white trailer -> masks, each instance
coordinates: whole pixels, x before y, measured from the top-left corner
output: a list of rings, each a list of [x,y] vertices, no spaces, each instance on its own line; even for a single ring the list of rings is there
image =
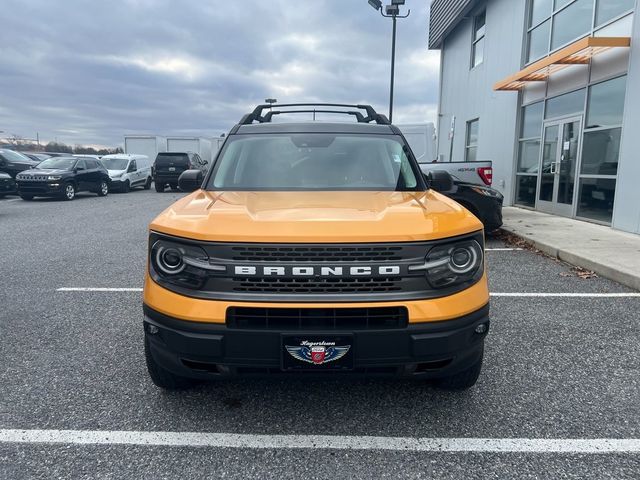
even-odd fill
[[[209,162],[212,160],[212,142],[210,139],[199,137],[179,137],[174,136],[170,137],[167,137],[167,152],[193,152],[198,153],[201,158]]]
[[[165,137],[150,135],[125,135],[125,153],[132,154],[146,155],[153,164],[158,153],[167,151],[167,143]]]
[[[211,138],[210,138],[212,145],[212,160],[217,154],[217,153],[220,149],[226,138],[227,137],[213,137]]]
[[[396,125],[405,137],[418,162],[421,163],[426,163],[434,161],[437,157],[436,149],[435,128],[433,123],[425,123],[421,124],[414,124]]]

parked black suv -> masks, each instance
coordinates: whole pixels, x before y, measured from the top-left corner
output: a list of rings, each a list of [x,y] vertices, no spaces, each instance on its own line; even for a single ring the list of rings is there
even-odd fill
[[[157,155],[152,170],[153,178],[157,192],[163,192],[167,184],[174,190],[178,190],[178,179],[182,172],[187,170],[196,169],[200,170],[204,173],[206,173],[208,162],[200,157],[197,153],[191,152],[162,152]]]
[[[27,156],[18,152],[6,149],[0,149],[0,171],[7,173],[14,179],[20,171],[28,170],[36,166],[39,162],[33,160]]]
[[[100,196],[106,196],[109,191],[110,178],[104,166],[97,159],[86,157],[75,157],[67,156],[47,159],[40,163],[37,168],[18,174],[16,178],[20,196],[25,200],[30,200],[37,196],[60,197],[66,200],[73,200],[77,192],[88,191],[96,193]]]
[[[16,187],[14,179],[8,174],[4,172],[0,172],[0,198],[2,198],[6,195],[15,193]]]

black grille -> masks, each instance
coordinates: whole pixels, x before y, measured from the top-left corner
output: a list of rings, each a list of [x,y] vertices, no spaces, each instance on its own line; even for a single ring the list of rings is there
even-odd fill
[[[363,262],[396,261],[402,259],[403,246],[315,246],[237,246],[232,247],[233,256],[232,261],[301,262]]]
[[[342,308],[269,308],[229,307],[226,313],[226,324],[228,328],[241,329],[308,330],[352,330],[405,328],[408,323],[408,314],[405,307]]]
[[[467,287],[458,285],[453,289],[433,289],[429,284],[423,271],[409,268],[423,264],[429,249],[441,241],[373,243],[237,243],[188,241],[206,252],[210,264],[224,266],[224,269],[209,271],[202,286],[198,289],[184,288],[164,280],[152,271],[154,280],[179,293],[195,297],[216,300],[275,302],[369,302],[423,299],[444,296]],[[457,238],[474,238],[482,244],[481,233]],[[151,239],[152,244],[160,235],[154,233]]]
[[[402,291],[402,278],[385,277],[381,278],[359,278],[355,277],[335,278],[261,278],[248,277],[243,278],[233,277],[233,291],[250,293],[255,292],[268,293],[299,294],[332,293],[338,294],[355,293],[378,293]]]

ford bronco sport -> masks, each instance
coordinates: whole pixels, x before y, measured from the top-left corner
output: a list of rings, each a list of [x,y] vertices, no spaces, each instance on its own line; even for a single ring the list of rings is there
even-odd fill
[[[265,374],[400,375],[433,380],[444,389],[466,389],[475,384],[481,369],[485,336],[489,328],[489,295],[484,263],[483,224],[463,207],[435,191],[450,180],[434,171],[425,178],[400,131],[368,105],[313,104],[316,112],[344,113],[357,117],[354,123],[272,123],[275,114],[307,112],[308,104],[278,105],[278,112],[263,104],[247,115],[232,129],[209,171],[187,170],[180,177],[180,189],[192,192],[161,213],[150,225],[148,262],[144,290],[145,354],[150,377],[158,387],[170,389],[187,387],[197,381],[232,375]]]

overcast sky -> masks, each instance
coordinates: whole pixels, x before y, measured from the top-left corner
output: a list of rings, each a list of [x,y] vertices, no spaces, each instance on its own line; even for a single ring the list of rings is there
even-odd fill
[[[146,133],[215,136],[230,129],[247,110],[268,96],[284,101],[367,102],[387,114],[388,100],[391,20],[380,17],[364,0],[200,0],[196,1],[144,0],[2,0],[2,27],[0,31],[0,131],[33,139],[38,131],[41,139],[84,144],[121,145],[125,133]],[[434,121],[436,116],[439,54],[427,50],[428,0],[407,0],[406,7],[412,10],[410,18],[398,22],[398,34],[394,123]]]

